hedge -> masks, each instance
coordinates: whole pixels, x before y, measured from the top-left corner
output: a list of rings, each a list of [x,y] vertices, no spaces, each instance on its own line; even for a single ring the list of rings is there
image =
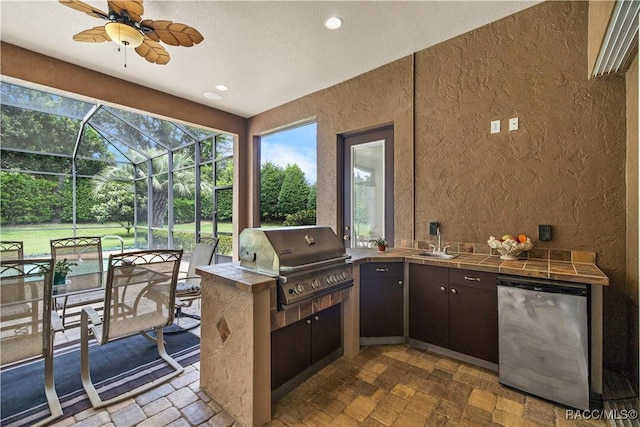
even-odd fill
[[[196,243],[195,238],[195,233],[173,231],[174,248],[182,248],[185,252],[189,253],[193,252]],[[232,236],[220,235],[218,243],[217,252],[218,254],[231,256],[232,252]],[[167,247],[168,245],[168,230],[152,230],[152,232],[154,247],[162,246]]]

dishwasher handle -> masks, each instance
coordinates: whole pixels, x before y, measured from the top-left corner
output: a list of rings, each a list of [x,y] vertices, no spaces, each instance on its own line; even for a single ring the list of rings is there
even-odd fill
[[[497,280],[497,285],[501,286],[533,291],[538,292],[563,294],[588,297],[588,287],[584,284],[573,283],[554,280],[542,279],[534,279],[509,276],[504,276],[500,275]]]

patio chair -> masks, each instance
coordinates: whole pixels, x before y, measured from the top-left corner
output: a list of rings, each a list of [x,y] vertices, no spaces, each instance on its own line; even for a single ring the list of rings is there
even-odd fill
[[[58,289],[54,286],[54,297],[62,310],[62,316],[63,326],[67,327],[68,318],[67,309],[75,307],[79,307],[89,304],[101,302],[104,295],[103,287],[104,275],[104,269],[101,237],[74,237],[70,238],[55,239],[50,241],[51,253],[54,263],[54,269],[57,262],[64,260],[77,264],[73,266],[67,277],[71,284],[70,288],[75,295],[66,295],[59,298],[55,298]],[[62,302],[58,302],[60,298]]]
[[[182,272],[178,280],[176,292],[177,301],[176,304],[176,323],[172,326],[180,326],[179,322],[181,317],[187,317],[200,320],[200,316],[193,314],[185,313],[181,310],[185,307],[191,307],[194,301],[201,298],[201,288],[200,284],[201,280],[200,276],[196,274],[195,269],[198,266],[210,265],[212,263],[219,239],[211,237],[201,237],[196,245],[191,256],[186,272]],[[187,328],[182,327],[165,330],[165,333],[177,333],[186,331],[194,328],[198,326],[200,322],[197,322]]]
[[[106,283],[104,291],[104,310],[101,318],[93,307],[89,306],[84,308],[81,314],[81,375],[83,386],[94,408],[101,408],[139,394],[169,380],[182,372],[184,368],[166,352],[163,339],[163,327],[170,325],[174,317],[176,284],[183,250],[143,250],[121,254],[111,254],[109,259]],[[145,332],[151,329],[155,330],[155,345],[160,356],[174,371],[145,384],[107,400],[102,400],[90,379],[89,341],[93,336],[99,345],[107,345],[116,339]]]
[[[45,392],[50,412],[49,416],[35,425],[39,426],[47,424],[61,416],[62,410],[55,388],[54,380],[53,347],[55,331],[62,331],[62,325],[57,315],[51,308],[53,264],[52,259],[9,260],[1,259],[0,264],[0,345],[2,350],[0,354],[1,366],[15,362],[36,357],[44,357],[44,382]]]
[[[19,260],[23,259],[24,255],[23,250],[23,241],[0,241],[0,260]]]

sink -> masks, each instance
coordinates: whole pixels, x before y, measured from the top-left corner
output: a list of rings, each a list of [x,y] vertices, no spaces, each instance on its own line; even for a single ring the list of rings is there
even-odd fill
[[[449,254],[439,253],[427,252],[423,252],[418,254],[418,256],[422,256],[440,259],[447,259],[445,260],[452,259],[458,257],[458,254]]]

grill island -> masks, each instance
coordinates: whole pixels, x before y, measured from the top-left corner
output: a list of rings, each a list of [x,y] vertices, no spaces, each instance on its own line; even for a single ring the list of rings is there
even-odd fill
[[[297,322],[328,308],[341,306],[342,318],[342,347],[345,356],[355,356],[359,350],[359,322],[357,318],[358,290],[353,287],[354,277],[342,240],[328,227],[313,226],[272,229],[244,229],[239,236],[239,262],[196,268],[202,277],[201,388],[220,403],[229,413],[246,426],[263,425],[271,419],[271,332]]]

